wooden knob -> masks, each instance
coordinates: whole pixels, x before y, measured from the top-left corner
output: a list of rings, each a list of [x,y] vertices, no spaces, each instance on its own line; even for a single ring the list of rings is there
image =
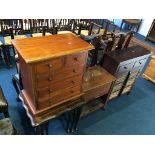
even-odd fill
[[[48,80],[51,81],[52,81],[52,77],[49,77]]]
[[[49,100],[50,105],[52,102],[52,100]]]
[[[74,91],[73,90],[70,91],[73,95]]]
[[[77,72],[74,68],[73,71],[74,73],[78,73]]]
[[[77,61],[78,61],[77,57],[74,57],[74,60]]]
[[[51,68],[52,68],[53,65],[52,64],[48,64],[48,67]]]
[[[75,81],[71,81],[72,84],[75,84]]]
[[[54,91],[51,89],[48,90],[50,94],[52,92]]]

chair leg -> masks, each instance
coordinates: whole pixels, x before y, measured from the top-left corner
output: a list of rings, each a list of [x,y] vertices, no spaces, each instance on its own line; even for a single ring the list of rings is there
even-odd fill
[[[77,128],[80,117],[81,113],[81,107],[80,107],[76,109],[76,114],[73,128],[74,132],[78,130]]]
[[[11,56],[8,48],[7,47],[3,47],[3,49],[2,49],[5,62],[8,68],[11,68],[12,67]]]
[[[17,98],[16,96],[17,101],[20,101],[19,97],[20,91],[17,85],[17,82],[15,78],[13,76],[12,81],[12,82],[17,94]]]

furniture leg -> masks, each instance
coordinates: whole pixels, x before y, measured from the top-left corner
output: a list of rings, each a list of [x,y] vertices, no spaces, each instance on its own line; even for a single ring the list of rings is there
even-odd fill
[[[81,111],[81,107],[80,107],[76,109],[75,115],[74,119],[75,118],[73,129],[73,132],[77,131],[77,127],[80,117]]]
[[[7,47],[3,47],[3,51],[2,49],[4,58],[6,64],[8,68],[11,68],[12,67],[11,56],[8,48]]]

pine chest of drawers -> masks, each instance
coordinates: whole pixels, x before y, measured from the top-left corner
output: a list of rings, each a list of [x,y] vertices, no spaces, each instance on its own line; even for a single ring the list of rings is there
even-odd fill
[[[142,47],[137,45],[138,46],[133,46],[126,49],[120,51],[116,51],[110,52],[105,54],[103,60],[103,67],[113,75],[115,75],[116,79],[111,90],[109,97],[109,99],[112,99],[116,97],[130,92],[135,83],[136,79],[141,72],[149,56],[152,55],[149,53],[151,52],[146,49]]]
[[[72,34],[58,34],[60,35],[46,36],[42,37],[30,38],[18,40],[14,40],[13,43],[14,46],[19,55],[19,59],[21,74],[23,85],[22,95],[25,103],[29,109],[32,114],[36,116],[46,112],[52,108],[65,103],[65,102],[76,99],[81,97],[82,93],[82,80],[87,58],[87,51],[93,49],[93,46],[84,41],[76,36]]]

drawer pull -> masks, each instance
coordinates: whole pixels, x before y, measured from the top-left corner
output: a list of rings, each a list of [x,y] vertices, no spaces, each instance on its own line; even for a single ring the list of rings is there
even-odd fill
[[[126,65],[125,67],[124,65],[124,69],[127,69]]]
[[[51,81],[52,81],[52,77],[49,77],[48,80]]]
[[[74,73],[78,73],[77,72],[74,68],[73,71]]]
[[[139,62],[139,64],[142,64],[142,62]]]
[[[52,64],[48,64],[48,67],[51,68],[54,66]]]
[[[75,92],[72,90],[69,92],[73,94]]]
[[[78,61],[77,57],[74,57],[74,60],[77,61]]]
[[[54,91],[51,89],[48,90],[50,94],[51,93]]]
[[[75,81],[71,81],[72,84],[75,84]]]

